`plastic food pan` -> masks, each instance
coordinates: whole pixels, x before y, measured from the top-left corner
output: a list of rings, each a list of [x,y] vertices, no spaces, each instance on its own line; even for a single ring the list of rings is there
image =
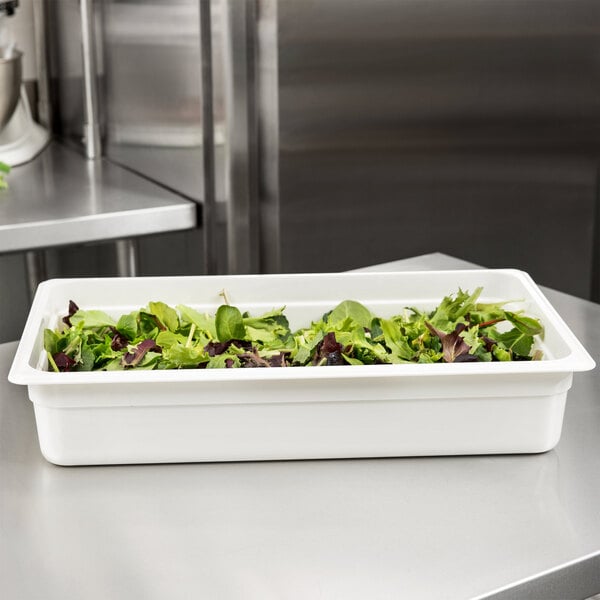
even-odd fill
[[[11,382],[28,386],[29,399],[33,402],[41,451],[48,461],[62,465],[410,456],[545,452],[555,446],[560,436],[566,397],[574,372],[592,369],[595,363],[527,274],[516,270],[463,270],[458,271],[135,278],[55,279],[39,285],[9,376]],[[284,305],[292,329],[308,325],[344,299],[359,300],[381,317],[400,313],[406,305],[431,309],[446,295],[461,289],[471,291],[483,285],[482,302],[513,300],[510,310],[522,309],[543,322],[546,332],[541,346],[545,360],[520,362],[385,365],[293,368],[49,373],[43,345],[43,329],[56,327],[72,299],[83,309],[99,308],[116,317],[158,299],[172,305],[183,303],[214,315],[225,289],[231,303],[256,315]]]

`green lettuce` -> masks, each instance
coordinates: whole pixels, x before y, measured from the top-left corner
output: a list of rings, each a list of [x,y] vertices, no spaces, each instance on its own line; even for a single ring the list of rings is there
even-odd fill
[[[147,306],[115,318],[101,310],[80,310],[72,300],[59,328],[44,330],[44,344],[50,369],[58,372],[102,370],[218,368],[261,368],[307,366],[321,366],[455,362],[483,362],[517,360],[539,360],[542,356],[534,341],[545,333],[542,324],[535,317],[504,309],[505,303],[479,303],[482,287],[472,293],[462,290],[447,296],[430,312],[410,306],[387,318],[375,315],[368,307],[354,300],[344,300],[307,327],[292,331],[283,307],[255,316],[227,303],[218,306],[214,315],[207,314],[185,305],[170,306],[160,301],[151,301]]]

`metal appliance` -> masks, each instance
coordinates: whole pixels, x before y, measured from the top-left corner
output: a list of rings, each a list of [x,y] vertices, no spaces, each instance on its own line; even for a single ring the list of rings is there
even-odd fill
[[[294,0],[224,0],[226,62],[225,66],[230,198],[230,264],[233,269],[275,271],[342,270],[438,250],[490,267],[517,267],[528,271],[540,282],[585,297],[593,296],[594,277],[598,272],[598,221],[600,94],[600,4],[595,0],[429,0],[327,0],[313,3]]]
[[[9,43],[0,36],[0,161],[12,166],[20,165],[29,161],[37,155],[46,145],[49,140],[49,132],[38,124],[33,118],[27,94],[22,81],[22,52],[16,48],[14,43]],[[13,15],[18,5],[18,0],[0,1],[0,32],[3,28],[4,20]]]

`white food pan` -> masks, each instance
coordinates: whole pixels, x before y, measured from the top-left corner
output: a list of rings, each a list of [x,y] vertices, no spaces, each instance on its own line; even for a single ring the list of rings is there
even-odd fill
[[[33,401],[41,450],[47,460],[62,465],[408,456],[544,452],[554,447],[559,440],[566,397],[574,372],[592,369],[595,363],[527,274],[516,270],[465,270],[414,272],[77,279],[54,279],[39,285],[9,376],[11,382],[28,386],[29,398]],[[115,317],[156,301],[186,305],[214,315],[225,289],[230,302],[255,316],[283,305],[292,329],[304,327],[345,299],[359,300],[379,316],[388,317],[411,305],[428,310],[459,288],[471,291],[483,285],[482,302],[516,300],[506,307],[540,319],[545,327],[542,361],[241,369],[81,372],[49,373],[43,343],[43,329],[56,327],[72,299],[82,309],[101,309]]]

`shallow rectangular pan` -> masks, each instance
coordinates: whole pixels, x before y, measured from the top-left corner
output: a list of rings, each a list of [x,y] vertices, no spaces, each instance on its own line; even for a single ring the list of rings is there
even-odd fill
[[[60,465],[441,455],[544,452],[554,447],[560,438],[565,402],[574,372],[592,369],[595,363],[527,274],[513,269],[415,272],[80,279],[49,280],[39,286],[8,378],[11,382],[28,386],[29,397],[34,405],[41,451],[47,460]],[[284,305],[292,329],[308,325],[345,298],[359,301],[382,317],[400,313],[406,305],[432,309],[446,295],[461,289],[471,291],[483,285],[482,302],[516,300],[508,307],[538,318],[544,323],[543,360],[520,362],[378,365],[309,368],[237,369],[49,373],[43,345],[43,329],[56,327],[72,299],[83,309],[97,308],[117,316],[159,300],[172,305],[186,304],[212,314],[222,302],[221,292],[225,289],[231,303],[255,315]]]

